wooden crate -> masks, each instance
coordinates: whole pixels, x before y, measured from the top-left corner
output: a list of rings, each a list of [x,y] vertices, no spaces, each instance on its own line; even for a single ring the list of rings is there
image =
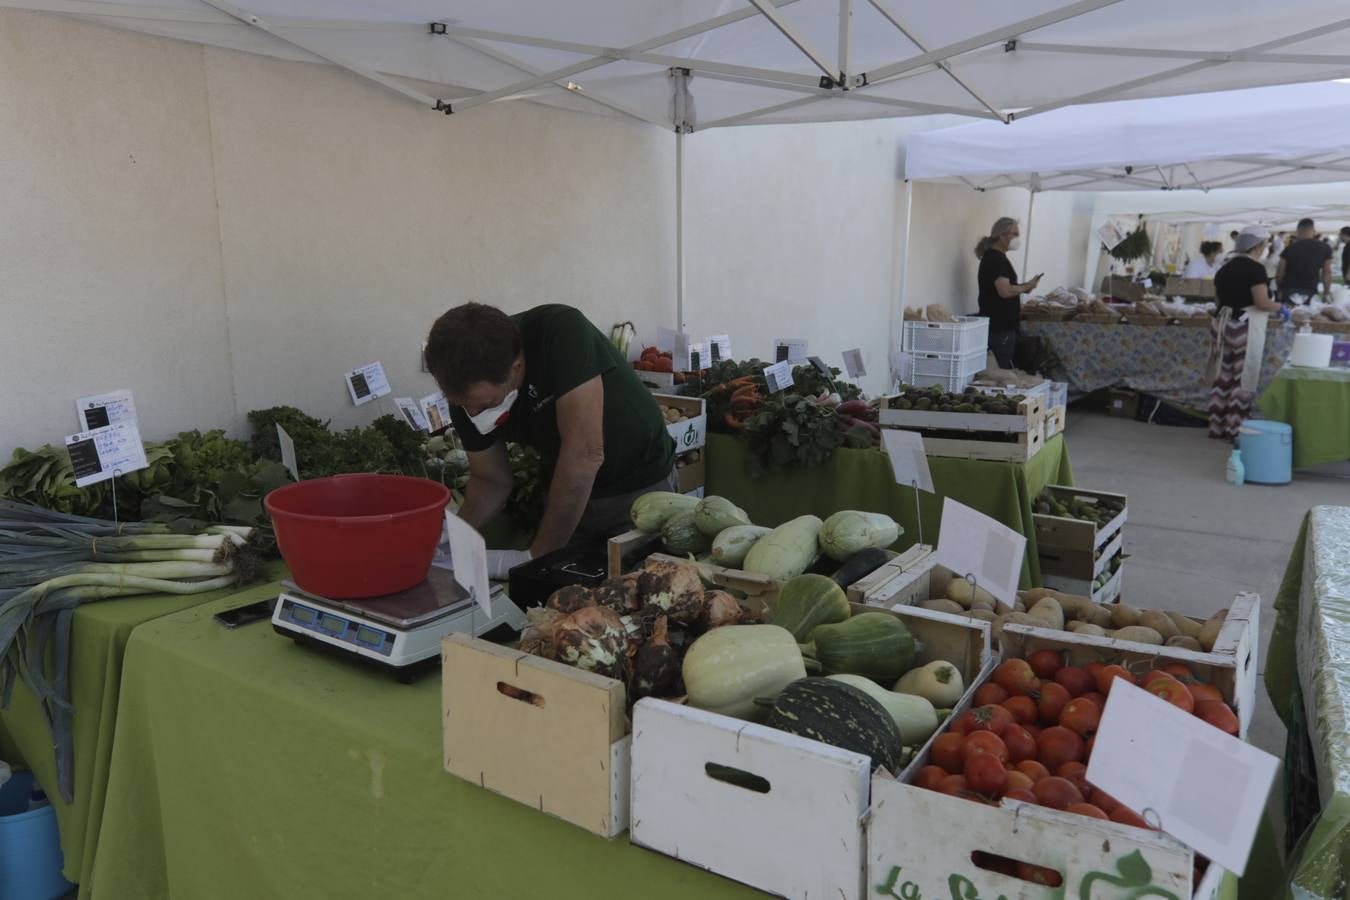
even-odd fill
[[[884,776],[870,777],[868,757],[755,724],[654,699],[643,699],[634,708],[631,839],[635,843],[765,891],[787,897],[857,900],[872,896],[864,876],[871,786]],[[918,608],[890,612],[907,623],[921,647],[918,663],[947,658],[961,670],[970,694],[992,669],[986,622],[966,623]],[[710,762],[761,778],[762,791],[728,783],[709,770]],[[854,612],[880,612],[875,607],[854,605]]]
[[[880,896],[901,898],[926,896],[1007,897],[1031,900],[1108,896],[1092,889],[1095,883],[1107,888],[1120,876],[1122,864],[1137,853],[1150,869],[1152,890],[1141,884],[1133,895],[1212,900],[1226,873],[1212,862],[1197,884],[1193,875],[1196,859],[1193,850],[1168,835],[1013,801],[994,807],[914,787],[908,783],[930,756],[931,740],[899,781],[873,778],[868,838],[867,881]],[[1111,661],[1143,668],[1174,661],[1187,663],[1199,677],[1213,684],[1236,709],[1244,732],[1255,700],[1255,685],[1244,682],[1237,657],[1136,644],[1018,625],[1006,626],[1000,659],[1023,658],[1042,648],[1066,652],[1071,665]],[[1065,881],[1057,888],[1044,887],[979,867],[974,855],[979,851],[1057,870]],[[973,690],[968,690],[952,715],[958,715],[973,704]]]
[[[1095,580],[1086,580],[1043,573],[1044,586],[1059,591],[1087,597],[1093,602],[1100,604],[1114,603],[1120,600],[1123,586],[1123,562],[1115,573],[1099,588],[1094,588]]]
[[[445,771],[609,839],[628,828],[631,738],[627,732],[623,682],[464,635],[452,633],[442,640],[443,715],[443,747]]]
[[[927,598],[933,550],[932,546],[915,544],[899,556],[847,588],[847,594],[850,602],[877,606],[911,605]]]
[[[1038,513],[1032,513],[1042,573],[1084,580],[1090,584],[1106,567],[1123,545],[1123,527],[1127,518],[1128,502],[1126,495],[1050,484],[1045,491],[1066,502],[1077,498],[1093,505],[1105,500],[1117,500],[1124,504],[1122,511],[1101,527],[1090,521]]]
[[[700,570],[720,586],[746,594],[743,604],[756,611],[763,611],[777,596],[782,586],[781,582],[764,575],[699,562]],[[688,559],[657,552],[660,546],[660,534],[633,530],[609,539],[607,548],[609,576],[616,577],[635,566],[630,564],[647,559],[665,559],[689,564]]]
[[[879,422],[882,427],[900,428],[922,432],[925,451],[928,455],[936,456],[1003,461],[1026,461],[1033,457],[1044,445],[1046,437],[1044,424],[1045,410],[1044,396],[1033,396],[1020,403],[1016,414],[998,415],[978,413],[962,413],[925,410],[902,410],[888,409],[890,398],[884,398],[879,411]],[[929,434],[940,431],[964,431],[969,433],[969,438],[936,437]],[[1004,440],[1011,435],[1014,441]]]

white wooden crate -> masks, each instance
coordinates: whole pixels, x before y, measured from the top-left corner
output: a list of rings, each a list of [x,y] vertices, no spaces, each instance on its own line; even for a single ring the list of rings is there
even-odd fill
[[[687,418],[667,425],[667,429],[676,445],[676,452],[680,454],[705,447],[707,431],[706,401],[697,397],[686,397],[669,394],[655,393],[654,397],[660,405],[679,409]]]
[[[898,605],[910,605],[928,599],[929,575],[933,565],[933,548],[928,545],[915,544],[883,566],[848,587],[847,592],[850,601],[874,606],[891,607]]]
[[[650,698],[639,701],[634,708],[631,841],[770,893],[791,898],[822,897],[856,900],[863,898],[864,819],[869,803],[870,758],[763,726]],[[763,792],[723,781],[709,774],[709,765],[727,767],[763,779]]]
[[[445,770],[452,774],[610,839],[629,827],[630,738],[627,734],[623,682],[464,635],[452,634],[442,640],[443,748]]]

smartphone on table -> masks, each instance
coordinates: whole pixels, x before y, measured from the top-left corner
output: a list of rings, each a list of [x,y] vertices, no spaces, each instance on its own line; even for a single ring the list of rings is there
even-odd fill
[[[234,629],[254,622],[272,618],[277,598],[266,599],[250,604],[223,611],[212,616],[215,620],[228,629]]]

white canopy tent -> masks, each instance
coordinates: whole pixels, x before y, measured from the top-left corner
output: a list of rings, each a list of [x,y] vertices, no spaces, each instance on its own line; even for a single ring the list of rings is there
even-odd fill
[[[683,328],[684,290],[682,231],[683,135],[701,129],[740,125],[954,114],[1010,123],[1081,103],[1220,90],[1264,84],[1321,81],[1350,74],[1350,55],[1343,46],[1350,22],[1345,0],[1188,0],[1018,0],[665,0],[384,0],[0,0],[0,6],[60,13],[133,30],[278,57],[336,65],[438,113],[459,114],[489,103],[521,99],[607,115],[624,116],[676,132],[677,324]]]

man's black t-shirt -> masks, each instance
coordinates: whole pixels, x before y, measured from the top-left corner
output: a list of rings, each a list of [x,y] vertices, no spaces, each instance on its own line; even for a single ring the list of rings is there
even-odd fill
[[[1006,277],[1012,285],[1017,283],[1016,272],[1006,254],[992,247],[981,256],[978,272],[978,314],[990,319],[990,332],[1002,332],[1018,330],[1020,320],[1020,297],[1003,298],[999,296],[995,283],[998,278]]]
[[[1268,274],[1264,265],[1246,255],[1238,255],[1219,269],[1214,278],[1215,292],[1218,306],[1232,308],[1235,317],[1253,305],[1251,290],[1253,286],[1268,283]]]
[[[1320,281],[1323,264],[1333,256],[1330,245],[1313,238],[1297,239],[1282,251],[1281,257],[1285,262],[1285,274],[1280,286],[1284,297],[1296,293],[1312,296],[1317,294],[1317,287]]]
[[[1347,240],[1342,250],[1342,270],[1343,280],[1350,284],[1350,240]]]
[[[500,440],[513,441],[539,450],[545,483],[550,483],[562,445],[557,420],[557,398],[597,376],[601,377],[604,394],[603,424],[604,460],[594,482],[591,497],[611,497],[640,490],[664,480],[674,467],[675,447],[657,403],[616,348],[577,309],[561,304],[543,305],[510,317],[520,332],[525,365],[524,382],[505,423],[487,435],[480,434],[461,407],[450,406],[453,426],[468,451],[484,451]]]

